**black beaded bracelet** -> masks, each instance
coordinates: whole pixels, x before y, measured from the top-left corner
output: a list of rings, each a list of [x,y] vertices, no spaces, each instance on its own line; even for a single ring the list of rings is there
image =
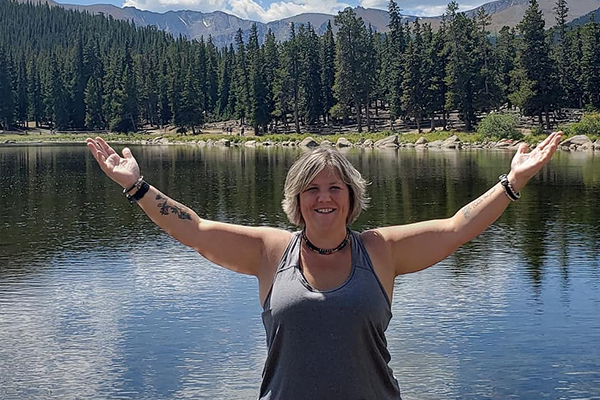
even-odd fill
[[[508,198],[512,201],[517,201],[521,196],[520,192],[515,192],[506,174],[502,174],[504,175],[500,175],[499,180],[503,187]]]
[[[123,194],[126,195],[130,192],[135,188],[136,188],[139,190],[143,181],[143,176],[140,176],[132,186],[127,189],[128,188],[123,189]]]
[[[126,195],[127,198],[132,205],[138,201],[143,198],[143,197],[148,191],[150,187],[150,185],[146,182],[141,180],[141,184],[138,190],[132,195],[131,196],[128,192]]]

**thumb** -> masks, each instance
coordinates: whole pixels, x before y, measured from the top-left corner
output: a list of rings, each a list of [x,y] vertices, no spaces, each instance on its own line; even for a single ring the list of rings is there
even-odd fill
[[[518,153],[524,154],[525,153],[528,151],[529,147],[527,144],[528,143],[521,143],[518,148]]]
[[[123,150],[123,154],[124,158],[129,159],[133,158],[133,156],[130,149],[128,148],[124,148]]]

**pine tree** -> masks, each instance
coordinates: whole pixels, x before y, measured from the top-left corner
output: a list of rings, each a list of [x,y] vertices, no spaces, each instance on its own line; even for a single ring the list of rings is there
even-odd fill
[[[266,102],[267,112],[270,120],[275,109],[274,92],[274,85],[279,67],[279,60],[278,47],[275,36],[270,28],[265,37],[265,43],[264,41],[262,52],[264,56],[264,74],[267,92],[266,95]]]
[[[518,78],[519,89],[512,97],[513,102],[519,106],[525,115],[538,115],[540,126],[543,122],[542,115],[546,115],[546,127],[550,130],[550,113],[556,101],[555,93],[556,87],[553,80],[553,66],[549,57],[549,45],[545,35],[544,22],[537,0],[530,0],[529,5],[524,17],[519,26],[522,37],[521,48],[518,54],[518,69],[514,76]]]
[[[322,90],[321,90],[323,114],[324,121],[330,124],[330,111],[336,102],[333,94],[333,88],[335,77],[335,68],[334,64],[335,60],[335,45],[333,32],[331,22],[328,20],[327,28],[320,41],[320,58],[321,84]]]
[[[494,49],[495,71],[500,91],[500,98],[499,100],[501,104],[507,104],[510,108],[512,105],[509,99],[509,94],[512,89],[511,72],[515,69],[516,47],[516,38],[514,30],[505,25],[500,31],[496,41],[496,45]]]
[[[24,55],[20,59],[18,64],[15,69],[17,73],[16,72],[15,109],[15,119],[21,124],[23,128],[27,128],[28,110],[29,107],[28,102],[28,83],[27,70]]]
[[[569,63],[568,54],[570,46],[568,42],[568,34],[567,21],[569,9],[566,0],[557,0],[554,10],[556,14],[556,20],[557,24],[555,28],[556,36],[556,41],[551,54],[556,66],[556,70],[558,77],[558,86],[559,92],[557,97],[559,97],[558,106],[568,105],[568,94],[573,83],[569,77],[568,73],[569,67]]]
[[[85,47],[83,57],[85,70],[89,73],[89,77],[84,91],[85,111],[86,109],[85,122],[86,129],[98,130],[107,128],[103,112],[103,80],[104,72],[101,60],[98,56],[98,43],[94,42]]]
[[[236,47],[236,51],[235,55],[236,63],[233,85],[236,100],[235,107],[236,118],[237,117],[242,125],[245,124],[245,119],[249,111],[250,92],[248,70],[248,61],[246,55],[246,50],[241,29],[238,29],[235,39]]]
[[[337,35],[336,72],[334,90],[337,99],[344,115],[353,107],[355,111],[358,133],[362,132],[362,118],[361,111],[363,103],[364,88],[362,81],[365,74],[366,58],[367,53],[366,44],[368,40],[364,23],[361,18],[357,18],[355,13],[351,8],[347,8],[336,16],[335,15],[334,22],[339,28]]]
[[[312,26],[309,24],[307,28],[301,25],[298,33],[299,53],[300,71],[301,69],[300,84],[302,93],[301,98],[301,107],[305,124],[310,125],[314,125],[319,121],[319,117],[323,114],[323,110],[321,100],[321,81],[319,61],[319,40]]]
[[[15,109],[12,87],[12,82],[9,68],[8,67],[8,61],[2,48],[0,48],[0,126],[3,129],[8,129],[12,124],[14,119]]]
[[[217,50],[212,41],[212,37],[209,35],[206,45],[206,60],[207,64],[206,71],[206,109],[209,114],[214,113],[218,99],[218,85],[219,87],[218,72],[219,68],[217,56]]]
[[[421,123],[426,101],[426,94],[427,88],[424,81],[423,70],[424,61],[423,58],[424,50],[420,24],[418,18],[414,21],[412,36],[412,40],[410,41],[404,58],[401,101],[403,110],[407,115],[415,119],[418,132],[422,133]]]
[[[28,64],[28,86],[27,90],[28,100],[28,119],[35,122],[35,126],[39,127],[42,119],[43,109],[41,82],[39,73],[36,66],[36,63],[32,58]]]
[[[600,23],[595,22],[591,22],[582,27],[582,48],[581,71],[584,103],[589,106],[595,109],[600,109]]]
[[[292,109],[296,133],[300,133],[299,106],[300,92],[300,74],[299,47],[294,24],[290,23],[289,39],[283,43],[280,68],[274,93],[276,104],[275,116],[280,116],[287,128],[287,115]]]
[[[475,46],[473,36],[475,28],[472,20],[466,17],[464,13],[458,13],[458,5],[455,1],[448,5],[447,13],[448,23],[446,46],[447,60],[445,81],[448,88],[446,95],[446,108],[458,110],[460,117],[465,124],[465,130],[472,131],[475,120],[475,93],[478,77],[477,73],[478,69],[477,60],[474,56]]]
[[[263,126],[265,132],[267,131],[266,126],[270,120],[270,116],[268,111],[267,96],[267,88],[265,82],[265,75],[263,59],[258,42],[258,35],[256,23],[253,23],[248,44],[248,58],[250,65],[250,92],[249,117],[252,122],[255,135],[260,135],[259,127]]]
[[[406,44],[407,40],[401,18],[401,10],[394,0],[390,0],[388,8],[388,12],[390,17],[389,28],[387,53],[382,67],[384,75],[387,79],[387,82],[381,82],[389,87],[388,102],[390,106],[390,115],[393,120],[402,115],[402,104],[401,100],[402,96],[403,57],[406,50]]]
[[[69,105],[70,116],[69,126],[78,129],[83,129],[85,125],[85,110],[84,93],[87,82],[88,75],[84,69],[84,57],[81,42],[79,38],[70,52],[69,60],[68,64],[67,93]]]

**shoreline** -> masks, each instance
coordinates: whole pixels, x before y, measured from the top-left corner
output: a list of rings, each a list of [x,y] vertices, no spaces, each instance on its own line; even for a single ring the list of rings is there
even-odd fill
[[[393,149],[403,148],[426,149],[484,149],[517,150],[520,143],[527,143],[532,149],[546,137],[542,135],[536,136],[529,135],[522,140],[501,139],[497,140],[483,139],[480,134],[451,131],[438,131],[419,134],[415,133],[399,133],[387,131],[361,134],[355,133],[330,135],[290,134],[280,134],[260,136],[245,136],[222,134],[201,134],[194,136],[134,134],[99,134],[95,132],[71,134],[32,134],[6,133],[0,134],[0,147],[22,145],[85,144],[85,138],[99,136],[112,143],[128,145],[144,145],[155,146],[172,145],[228,147],[291,147],[312,148],[320,146],[329,146],[338,148]],[[560,150],[573,151],[600,151],[600,138],[595,141],[584,135],[580,135],[565,138],[559,147]]]

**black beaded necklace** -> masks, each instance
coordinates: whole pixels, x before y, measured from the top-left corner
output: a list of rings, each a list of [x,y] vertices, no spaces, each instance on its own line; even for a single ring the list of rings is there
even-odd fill
[[[316,246],[309,240],[306,234],[305,228],[302,232],[302,238],[305,242],[308,248],[312,251],[322,255],[329,255],[337,252],[341,250],[348,244],[350,237],[350,231],[351,230],[347,229],[347,233],[345,238],[339,245],[334,248],[327,249],[323,249]]]

